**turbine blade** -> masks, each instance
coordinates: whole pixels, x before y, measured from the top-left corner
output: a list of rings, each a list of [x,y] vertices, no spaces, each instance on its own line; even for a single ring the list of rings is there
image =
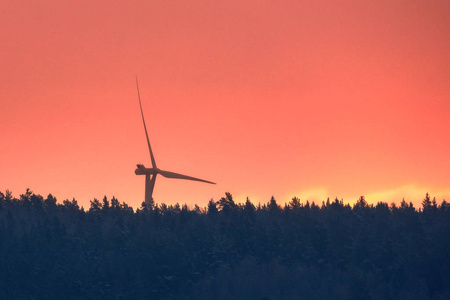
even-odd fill
[[[154,157],[149,140],[148,133],[147,131],[142,107],[141,102],[139,90],[137,77],[136,75],[136,80],[137,90],[139,102],[141,113],[142,118],[144,127],[147,140],[149,150],[152,164],[153,168],[156,168],[156,163]]]
[[[167,171],[159,170],[159,174],[160,174],[165,177],[168,178],[182,179],[189,180],[198,181],[212,184],[216,184],[216,183],[205,180],[200,179],[193,177],[188,176],[172,172]]]

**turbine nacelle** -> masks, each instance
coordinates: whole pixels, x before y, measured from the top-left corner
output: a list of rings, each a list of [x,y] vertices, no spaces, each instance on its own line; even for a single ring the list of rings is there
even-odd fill
[[[145,168],[145,166],[141,164],[137,164],[137,169],[135,170],[135,174],[138,175],[154,175],[158,173],[159,171],[159,169],[157,168]]]

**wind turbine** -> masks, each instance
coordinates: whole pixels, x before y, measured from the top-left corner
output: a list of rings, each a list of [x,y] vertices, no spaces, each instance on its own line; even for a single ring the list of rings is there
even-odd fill
[[[159,174],[166,178],[183,179],[187,180],[198,181],[212,184],[216,183],[204,180],[189,176],[184,175],[177,173],[166,171],[157,168],[154,156],[151,148],[149,139],[142,108],[139,90],[137,78],[136,76],[136,80],[137,90],[138,96],[142,119],[147,140],[152,166],[151,168],[146,168],[141,164],[137,164],[137,168],[135,171],[135,175],[145,175],[145,204],[147,208],[151,207],[153,201],[152,194],[154,189],[156,177]]]

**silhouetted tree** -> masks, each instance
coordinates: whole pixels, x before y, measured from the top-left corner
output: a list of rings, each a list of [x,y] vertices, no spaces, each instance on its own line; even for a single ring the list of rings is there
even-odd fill
[[[355,208],[359,209],[363,209],[368,207],[367,201],[366,201],[364,196],[361,196],[357,201],[354,206],[354,210]]]
[[[121,205],[117,198],[116,198],[113,196],[111,200],[111,209],[115,211],[116,211],[121,209]]]
[[[32,194],[32,191],[28,188],[27,188],[25,193],[20,195],[20,199],[24,206],[29,206],[31,203],[30,199]]]
[[[11,202],[13,199],[12,193],[11,191],[7,189],[5,192],[5,195],[4,200],[7,202]]]
[[[296,211],[300,209],[302,206],[299,198],[295,197],[294,196],[290,202],[289,201],[289,206],[292,210]]]
[[[57,200],[52,194],[48,194],[47,198],[44,201],[44,206],[48,209],[52,209],[56,208],[57,204]]]
[[[104,211],[108,211],[110,209],[110,205],[109,201],[106,196],[104,196],[102,202],[102,210]]]
[[[36,209],[43,209],[44,203],[43,197],[40,195],[31,194],[29,198],[30,200],[31,205]]]
[[[197,214],[198,214],[202,213],[202,209],[196,204],[194,206],[193,212]]]
[[[274,197],[273,195],[267,205],[267,209],[272,212],[276,212],[281,210],[280,206],[277,203]]]
[[[217,213],[218,211],[216,204],[216,202],[212,199],[210,199],[207,206],[207,210],[208,214],[209,214],[213,215]]]
[[[446,212],[444,211],[449,211],[450,209],[450,203],[446,202],[446,200],[444,199],[439,207],[440,210]]]
[[[424,210],[429,209],[431,206],[431,199],[428,193],[426,193],[426,195],[422,202],[423,211]]]
[[[386,203],[382,202],[378,202],[376,206],[375,207],[375,208],[377,212],[385,214],[390,212],[389,205]]]
[[[254,205],[247,196],[246,201],[244,204],[244,211],[248,214],[252,214],[254,213],[256,209]]]
[[[91,200],[90,203],[90,207],[89,212],[98,212],[102,209],[102,205],[98,199],[94,198],[94,200]]]
[[[64,208],[70,211],[75,212],[79,210],[79,206],[77,201],[74,197],[71,201],[67,199],[63,201],[63,204]],[[97,209],[98,211],[98,208]]]
[[[222,197],[217,203],[221,211],[225,212],[223,213],[228,213],[234,210],[237,206],[234,201],[231,194],[227,192],[225,197]]]
[[[305,206],[304,205],[305,210],[310,210],[311,207],[309,202],[307,199]]]

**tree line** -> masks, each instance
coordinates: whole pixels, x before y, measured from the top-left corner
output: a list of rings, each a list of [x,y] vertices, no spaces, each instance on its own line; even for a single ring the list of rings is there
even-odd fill
[[[450,299],[450,204],[444,200],[440,203],[426,194],[419,209],[404,200],[398,205],[380,202],[375,205],[368,204],[362,196],[354,205],[344,204],[342,200],[325,200],[319,205],[295,198],[281,207],[273,197],[266,203],[255,205],[247,198],[245,203],[236,203],[229,192],[217,201],[211,199],[206,207],[189,207],[185,204],[152,204],[147,208],[144,203],[136,210],[115,198],[90,201],[90,207],[84,210],[75,199],[59,202],[50,194],[45,198],[28,190],[16,199],[10,191],[0,192],[0,299],[35,299],[54,298],[77,299],[351,299]]]

